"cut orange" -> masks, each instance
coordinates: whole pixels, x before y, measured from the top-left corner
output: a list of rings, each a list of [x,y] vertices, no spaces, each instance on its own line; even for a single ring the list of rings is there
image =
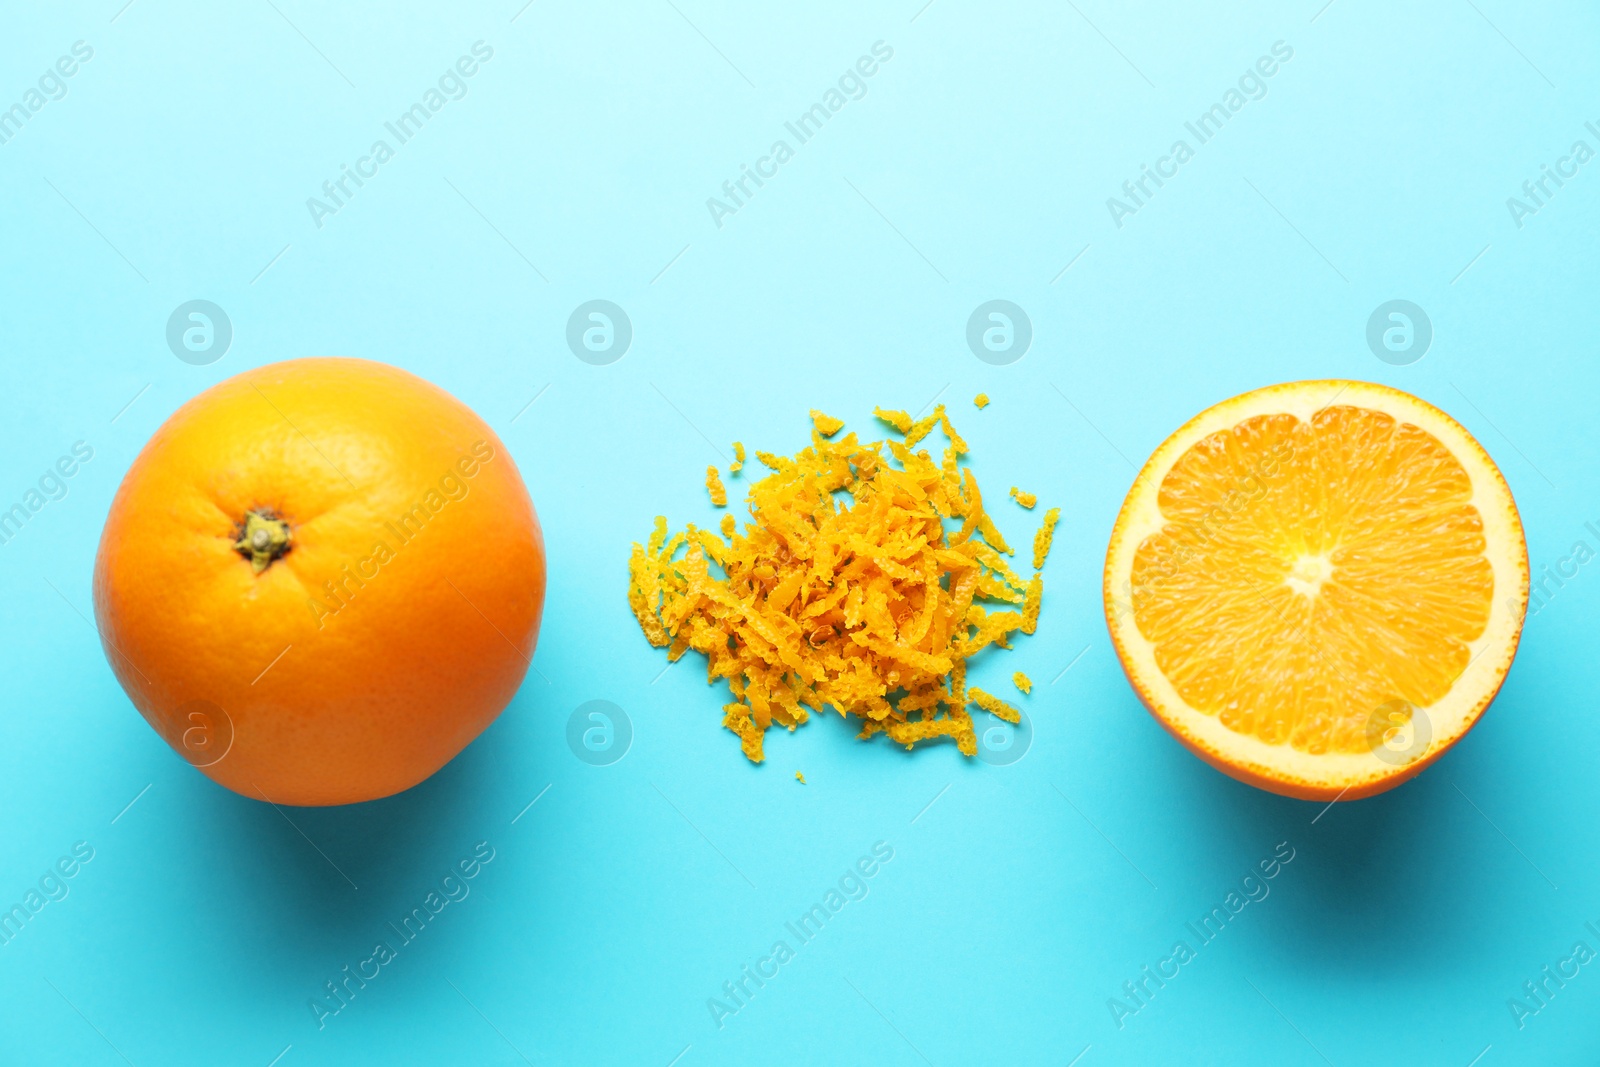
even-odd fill
[[[1273,792],[1310,800],[1358,799],[1393,787],[1426,768],[1471,728],[1499,690],[1514,657],[1527,604],[1529,575],[1525,538],[1511,492],[1491,458],[1467,431],[1442,411],[1398,389],[1355,381],[1305,381],[1259,389],[1218,404],[1190,420],[1163,443],[1141,470],[1116,521],[1107,554],[1103,594],[1112,642],[1135,690],[1156,718],[1187,747],[1227,774]]]

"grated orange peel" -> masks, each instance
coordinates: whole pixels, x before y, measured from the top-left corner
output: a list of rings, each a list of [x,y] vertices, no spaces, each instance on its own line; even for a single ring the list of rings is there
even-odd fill
[[[1021,716],[1019,709],[1005,701],[976,687],[972,687],[969,691],[972,703],[984,710],[1010,723],[1019,724]]]
[[[844,427],[844,422],[817,409],[811,409],[810,414],[815,430],[823,437],[831,437]]]
[[[1036,571],[1042,570],[1044,562],[1053,543],[1054,530],[1059,520],[1060,514],[1060,508],[1052,508],[1047,511],[1040,529],[1035,536],[1033,551],[1033,566]]]
[[[645,637],[675,661],[692,648],[707,657],[707,683],[725,680],[733,700],[723,707],[723,720],[750,761],[763,761],[765,732],[775,722],[791,731],[825,708],[861,719],[863,740],[881,733],[905,747],[945,736],[969,757],[978,751],[970,704],[1016,723],[1021,715],[1011,705],[965,683],[968,661],[993,645],[1009,649],[1011,635],[1037,626],[1042,593],[1041,576],[1024,579],[1005,561],[1011,550],[984,509],[976,478],[960,461],[967,449],[941,406],[919,421],[902,411],[874,411],[903,435],[902,440],[860,441],[855,433],[831,440],[844,425],[814,411],[811,444],[790,458],[759,451],[755,456],[771,473],[748,486],[749,523],[738,533],[724,517],[721,535],[692,525],[671,536],[663,516],[645,543],[632,545],[628,601]],[[937,427],[948,441],[940,459],[912,447]]]
[[[726,490],[720,478],[717,466],[708,466],[706,472],[706,487],[709,493],[712,504],[717,507],[726,507],[727,499]]]

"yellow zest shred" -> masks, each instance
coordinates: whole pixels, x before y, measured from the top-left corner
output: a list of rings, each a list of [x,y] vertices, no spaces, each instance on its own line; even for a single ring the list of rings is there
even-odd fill
[[[982,409],[986,407],[990,402],[986,393],[978,393],[973,402],[977,408]]]
[[[1014,673],[1012,677],[1013,682],[1019,691],[1025,694],[1030,694],[1033,684],[1030,678],[1024,673],[1019,671]]]
[[[802,784],[806,784],[806,780],[802,772],[796,770],[795,774],[795,778],[798,782]]]
[[[1010,496],[1014,499],[1024,508],[1031,509],[1037,504],[1037,498],[1035,494],[1020,491],[1016,486],[1012,486],[1010,490]]]
[[[967,660],[992,645],[1010,649],[1010,636],[1037,622],[1040,578],[1025,581],[1004,561],[1009,549],[985,511],[975,477],[959,462],[965,448],[941,407],[923,421],[880,409],[874,414],[902,432],[905,441],[860,442],[854,432],[830,441],[818,421],[810,445],[791,457],[755,453],[770,472],[748,487],[750,517],[741,534],[726,515],[719,535],[693,526],[669,538],[665,517],[659,518],[646,544],[632,546],[628,600],[646,638],[674,661],[691,648],[706,656],[708,683],[725,680],[733,701],[723,706],[723,721],[752,762],[764,759],[763,736],[773,723],[792,730],[827,707],[862,720],[861,738],[881,733],[909,748],[919,741],[948,736],[969,757],[978,751],[969,702],[1017,722],[1016,709],[965,683]],[[940,460],[910,447],[937,426],[949,440]],[[947,534],[946,520],[961,527]]]
[[[1042,577],[1036,572],[1026,588],[1024,596],[1023,621],[1021,629],[1026,635],[1032,635],[1036,630],[1042,599]]]
[[[1060,516],[1060,508],[1051,508],[1046,513],[1040,530],[1035,535],[1033,561],[1035,571],[1041,570],[1052,543],[1054,530]]]
[[[735,459],[730,465],[729,470],[730,474],[742,470],[745,460],[745,450],[742,442],[734,441],[732,445],[735,455]]]
[[[810,416],[816,431],[824,437],[831,437],[844,426],[843,420],[832,417],[816,409],[811,409]]]
[[[903,435],[909,433],[913,425],[911,417],[905,411],[889,410],[874,407],[874,416],[892,426]]]
[[[934,413],[913,423],[910,430],[906,432],[903,444],[908,449],[912,448],[942,422],[943,410],[942,405],[935,409]],[[959,454],[965,451],[964,442],[961,447],[954,449]]]
[[[967,444],[956,432],[951,424],[944,406],[940,405],[935,408],[935,414],[945,435],[950,443],[950,447],[958,456],[966,454],[969,450]]]
[[[722,507],[726,506],[727,499],[726,490],[719,476],[718,469],[714,466],[708,466],[706,473],[706,479],[705,483],[710,495],[713,506]]]
[[[969,687],[968,692],[969,700],[983,710],[991,713],[1004,720],[1014,724],[1020,723],[1021,713],[1016,707],[976,687]]]

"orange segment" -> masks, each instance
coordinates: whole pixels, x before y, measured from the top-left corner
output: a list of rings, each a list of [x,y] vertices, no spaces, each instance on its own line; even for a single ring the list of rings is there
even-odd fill
[[[1276,792],[1327,799],[1368,795],[1404,781],[1435,759],[1471,726],[1499,688],[1515,650],[1529,585],[1525,541],[1508,488],[1484,450],[1451,418],[1408,394],[1363,382],[1302,382],[1250,392],[1204,412],[1168,439],[1141,471],[1117,521],[1108,553],[1105,597],[1113,641],[1134,686],[1156,717],[1191,748],[1230,774]]]

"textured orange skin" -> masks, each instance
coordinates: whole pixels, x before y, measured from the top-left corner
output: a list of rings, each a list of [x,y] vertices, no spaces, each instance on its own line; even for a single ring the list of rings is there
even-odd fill
[[[107,657],[137,710],[182,755],[187,722],[177,710],[195,699],[213,702],[232,720],[231,748],[203,773],[237,793],[282,804],[329,805],[371,800],[404,790],[430,776],[482,732],[513,698],[532,660],[547,581],[542,533],[523,481],[502,442],[470,409],[442,390],[402,370],[362,359],[314,358],[277,363],[240,374],[204,392],[180,408],[147,443],[117,491],[99,547],[94,578],[95,609]],[[258,574],[232,546],[247,510],[270,507],[292,525],[291,549]],[[420,503],[427,518],[419,531],[397,533],[398,519]],[[343,588],[332,600],[323,583]]]

